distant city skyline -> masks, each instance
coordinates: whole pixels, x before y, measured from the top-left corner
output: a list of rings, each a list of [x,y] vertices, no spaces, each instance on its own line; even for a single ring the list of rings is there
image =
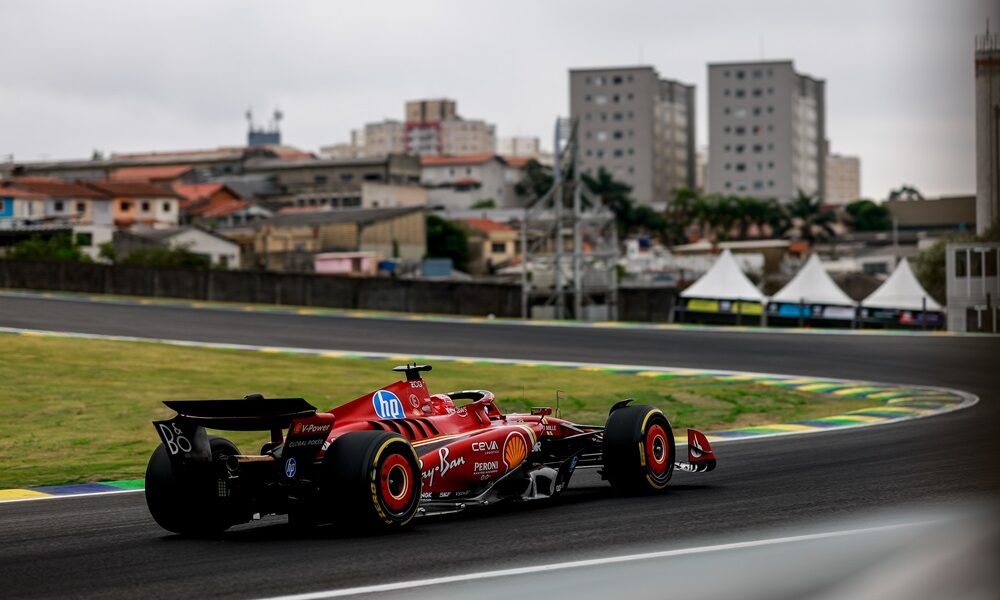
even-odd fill
[[[731,0],[702,5],[648,1],[619,3],[612,12],[601,1],[486,3],[445,1],[413,3],[373,2],[348,6],[333,3],[244,1],[144,3],[119,2],[82,3],[44,0],[0,5],[7,55],[0,95],[0,161],[12,153],[17,161],[89,157],[94,149],[107,153],[198,148],[244,144],[247,107],[260,116],[281,108],[283,141],[306,150],[349,140],[351,128],[397,115],[401,101],[444,96],[458,101],[464,113],[497,124],[497,136],[535,135],[550,149],[554,118],[569,114],[569,69],[650,64],[664,77],[696,85],[697,145],[707,146],[707,63],[765,59],[793,59],[797,70],[827,81],[827,132],[833,152],[861,157],[863,196],[877,198],[903,183],[913,184],[927,195],[967,194],[975,191],[973,65],[973,39],[990,17],[992,30],[1000,29],[1000,8],[987,0],[798,3],[792,0],[750,4]]]

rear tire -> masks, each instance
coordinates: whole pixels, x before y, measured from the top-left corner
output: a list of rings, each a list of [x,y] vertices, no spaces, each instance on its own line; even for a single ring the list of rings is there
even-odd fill
[[[604,433],[603,452],[604,476],[616,491],[629,494],[648,494],[662,491],[673,474],[675,455],[675,442],[669,422],[663,412],[653,406],[633,405],[618,409],[609,416]]]
[[[178,469],[171,461],[167,451],[162,444],[155,449],[148,463],[145,478],[145,495],[148,508],[156,523],[171,532],[194,537],[204,537],[218,535],[235,523],[230,498],[220,497],[216,460],[221,455],[236,455],[240,452],[233,443],[221,437],[210,437],[209,441],[212,452],[212,463],[203,465],[192,465],[192,469]]]
[[[345,434],[334,440],[323,459],[324,475],[322,489],[325,508],[334,511],[329,515],[332,522],[346,525],[348,529],[368,533],[398,529],[408,524],[416,514],[421,494],[421,475],[419,461],[410,443],[401,436],[383,431],[358,431]]]

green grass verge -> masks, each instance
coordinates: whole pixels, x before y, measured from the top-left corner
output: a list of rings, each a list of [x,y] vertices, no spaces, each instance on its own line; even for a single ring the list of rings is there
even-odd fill
[[[324,410],[394,381],[396,374],[389,371],[396,361],[308,356],[219,349],[188,348],[151,343],[102,341],[0,334],[0,488],[126,479],[143,476],[146,461],[158,441],[149,421],[173,414],[160,401],[171,399],[236,398],[253,391],[269,396],[300,396]],[[584,423],[603,423],[609,404],[624,397],[663,408],[677,430],[690,426],[713,430],[790,421],[835,414],[872,405],[871,401],[839,399],[749,383],[690,377],[662,379],[560,368],[438,362],[426,377],[431,393],[482,387],[494,391],[502,410],[525,412],[532,406],[553,405],[556,390],[562,390],[563,416]],[[255,451],[266,434],[226,434],[248,451]]]

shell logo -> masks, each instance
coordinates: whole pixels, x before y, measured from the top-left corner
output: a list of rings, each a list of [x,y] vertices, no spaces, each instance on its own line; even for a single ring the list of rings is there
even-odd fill
[[[503,456],[504,462],[508,470],[513,469],[524,461],[527,455],[527,444],[521,434],[513,431],[505,440],[503,451]]]

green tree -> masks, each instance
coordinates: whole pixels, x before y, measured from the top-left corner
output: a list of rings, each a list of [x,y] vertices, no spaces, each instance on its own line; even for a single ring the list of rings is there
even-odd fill
[[[889,191],[888,200],[924,200],[924,196],[922,194],[915,186],[904,183],[898,188]]]
[[[208,257],[192,252],[186,247],[177,247],[171,248],[160,246],[148,246],[135,249],[130,252],[124,257],[120,258],[116,264],[139,267],[174,268],[186,268],[205,269],[210,268],[211,264]]]
[[[471,206],[472,209],[491,209],[496,208],[496,202],[492,198],[475,201]]]
[[[949,243],[966,243],[978,241],[993,242],[1000,241],[1000,220],[998,220],[981,236],[976,236],[970,233],[957,232],[940,239],[920,254],[914,266],[915,275],[927,292],[939,302],[943,304],[946,300],[946,248]]]
[[[602,204],[614,214],[620,238],[626,236],[637,223],[637,219],[648,219],[648,214],[644,212],[640,215],[635,214],[635,202],[630,196],[632,189],[628,184],[617,180],[602,166],[594,177],[584,173],[582,177],[583,183],[593,196],[597,197]]]
[[[468,247],[467,236],[464,230],[453,222],[441,218],[435,215],[428,215],[426,221],[427,258],[451,258],[456,269],[465,270],[468,255]]]
[[[877,204],[871,200],[867,199],[862,199],[845,205],[845,210],[849,218],[849,222],[855,231],[884,231],[890,229],[892,224],[889,211],[883,204]]]
[[[529,201],[542,197],[552,186],[554,181],[553,173],[551,168],[542,164],[535,159],[531,159],[521,168],[522,174],[520,180],[515,186],[515,191],[517,195],[522,197]]]
[[[68,234],[60,234],[47,238],[43,238],[36,235],[15,245],[7,254],[9,258],[23,260],[52,261],[59,262],[91,262],[90,258],[81,251],[80,247],[76,245]]]

